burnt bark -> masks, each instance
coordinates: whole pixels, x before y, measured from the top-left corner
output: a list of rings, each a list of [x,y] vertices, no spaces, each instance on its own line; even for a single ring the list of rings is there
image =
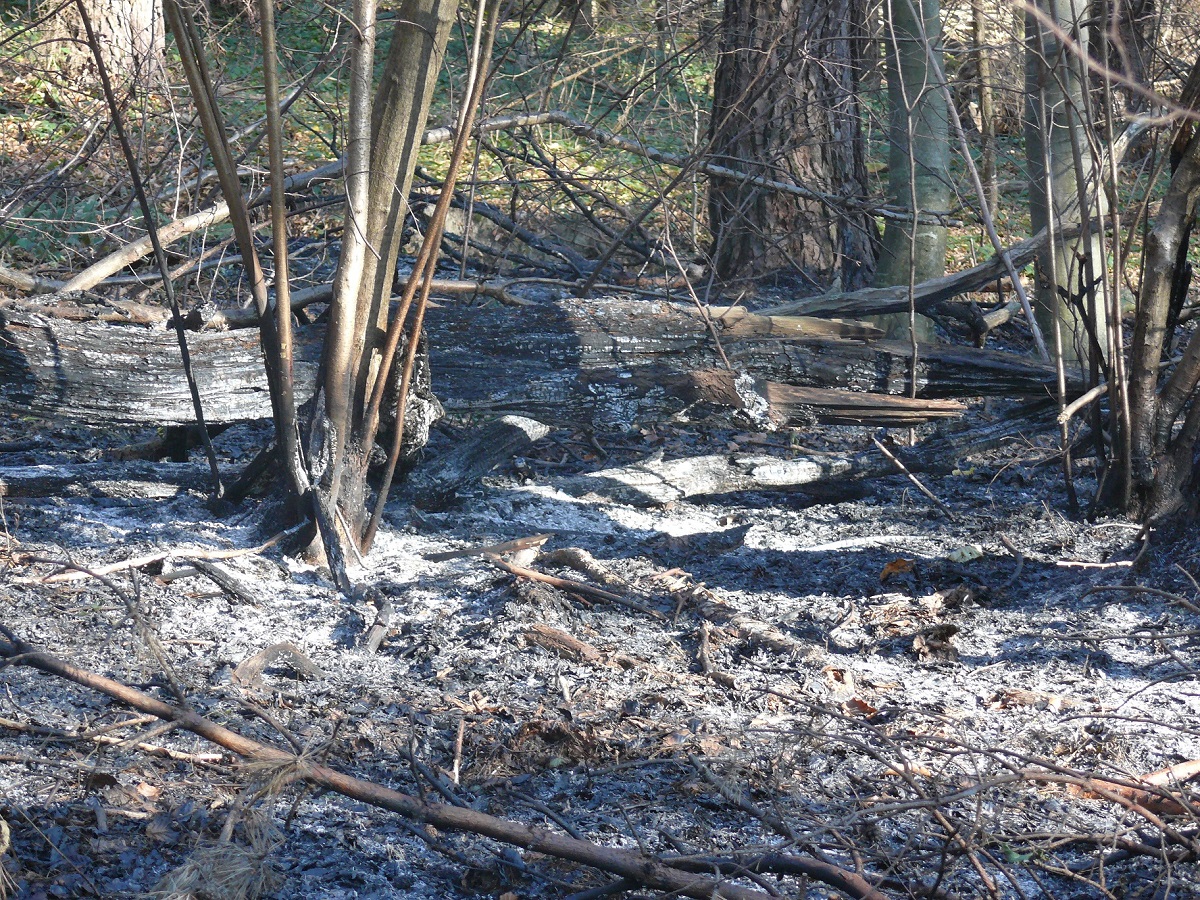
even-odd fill
[[[1180,269],[1187,265],[1186,252],[1200,195],[1200,134],[1193,134],[1177,164],[1154,225],[1145,238],[1146,272],[1141,288],[1132,346],[1129,387],[1130,393],[1133,479],[1138,491],[1142,515],[1148,520],[1162,520],[1180,511],[1187,503],[1196,476],[1194,457],[1200,438],[1200,408],[1194,395],[1200,379],[1200,343],[1193,336],[1188,342],[1179,363],[1164,377],[1160,377],[1160,369],[1171,332],[1173,291]],[[1183,427],[1175,428],[1182,416]]]
[[[713,159],[720,164],[745,174],[746,178],[712,177],[710,181],[710,228],[714,237],[713,262],[719,277],[727,281],[783,272],[802,274],[823,287],[835,283],[849,289],[868,284],[874,267],[875,228],[870,216],[857,209],[772,191],[748,179],[786,177],[800,185],[851,201],[865,199],[867,183],[862,118],[854,87],[861,68],[863,0],[801,0],[787,5],[764,0],[726,0],[714,90],[711,134]]]
[[[725,370],[706,322],[692,306],[662,302],[570,299],[524,308],[445,306],[430,310],[427,322],[433,352],[431,380],[411,394],[405,426],[416,448],[427,432],[435,393],[453,411],[490,414],[521,413],[552,425],[613,427],[674,413],[697,401],[744,410],[765,424],[768,418],[885,424],[956,414],[956,407],[929,403],[934,399],[1003,394],[1047,397],[1054,383],[1054,369],[1011,354],[942,345],[922,346],[917,369],[919,401],[906,405],[902,398],[819,390],[835,388],[879,394],[906,394],[909,386],[909,346],[905,343],[798,336],[785,319],[741,314],[714,322],[725,354],[738,373]],[[23,304],[0,308],[0,410],[99,424],[135,423],[178,424],[193,420],[172,334],[164,328],[75,321],[51,316]],[[199,331],[189,341],[208,419],[212,424],[270,416],[262,358],[253,331]],[[319,326],[296,329],[295,375],[298,402],[312,395],[323,334]]]

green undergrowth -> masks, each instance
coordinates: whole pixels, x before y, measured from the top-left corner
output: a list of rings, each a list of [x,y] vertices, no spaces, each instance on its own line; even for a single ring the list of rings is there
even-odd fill
[[[594,3],[594,26],[564,6],[512,14],[498,35],[484,117],[555,110],[663,151],[685,155],[702,147],[707,133],[719,9],[656,20],[661,5],[641,1],[609,9]],[[26,4],[0,4],[0,54],[7,77],[0,79],[0,174],[6,201],[0,221],[0,259],[50,275],[71,272],[141,233],[123,160],[109,132],[89,146],[88,138],[107,118],[94,84],[64,75],[46,23],[30,25]],[[709,239],[705,224],[706,180],[698,175],[684,178],[662,197],[678,170],[586,139],[558,125],[489,133],[461,175],[464,186],[526,228],[574,245],[585,257],[598,257],[631,218],[648,210],[641,233],[657,241],[666,236],[683,261],[701,257]],[[344,152],[345,86],[342,66],[349,25],[323,4],[306,0],[277,7],[283,95],[305,82],[308,89],[289,108],[286,123],[288,169],[296,173],[319,165]],[[167,72],[126,98],[126,119],[141,161],[142,173],[164,220],[210,204],[217,196],[172,43],[167,41]],[[216,12],[204,28],[218,93],[248,191],[265,186],[266,146],[259,123],[263,115],[261,53],[257,28],[245,15]],[[997,154],[1001,203],[994,216],[1002,241],[1013,242],[1030,234],[1021,135],[1000,136]],[[956,187],[953,214],[963,222],[951,230],[948,268],[960,269],[992,254],[992,248],[979,222],[978,204],[961,155],[955,154],[948,176]],[[464,5],[451,36],[429,124],[452,124],[465,82],[473,10]],[[887,157],[883,85],[863,96],[872,194],[884,197]],[[325,237],[340,227],[339,183],[316,188],[329,202],[293,218],[295,233]],[[1163,176],[1152,185],[1136,172],[1141,160],[1127,168],[1118,187],[1122,208],[1134,209],[1141,196],[1162,192]],[[435,185],[446,172],[450,144],[427,145],[421,152],[418,187]],[[209,248],[227,235],[218,230],[174,247],[181,259]],[[498,247],[509,237],[476,218],[477,241]],[[397,4],[383,3],[380,36],[389,35]],[[1129,264],[1136,265],[1139,243],[1135,237]],[[380,42],[379,66],[386,55],[386,42]]]

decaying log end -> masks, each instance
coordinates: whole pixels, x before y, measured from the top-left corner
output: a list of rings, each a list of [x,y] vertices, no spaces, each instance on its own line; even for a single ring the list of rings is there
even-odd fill
[[[193,423],[194,413],[175,338],[164,326],[120,325],[94,321],[73,321],[40,315],[26,308],[0,308],[0,409],[40,418],[101,426],[140,424],[169,425]],[[204,332],[188,334],[194,370],[209,421],[215,424],[270,417],[271,411],[256,332]],[[297,383],[311,386],[316,376],[316,354],[300,352],[295,363]]]

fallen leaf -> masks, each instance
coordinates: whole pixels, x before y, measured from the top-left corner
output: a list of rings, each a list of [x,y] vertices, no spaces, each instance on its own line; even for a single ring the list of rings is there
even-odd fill
[[[884,565],[880,575],[880,582],[884,583],[894,576],[912,572],[915,564],[915,559],[898,558]]]
[[[178,833],[171,828],[169,819],[165,816],[157,816],[146,825],[145,836],[151,843],[174,843],[178,838]]]
[[[874,716],[878,713],[878,709],[858,697],[853,697],[844,704],[848,713],[861,715],[868,718]]]
[[[949,560],[956,563],[964,563],[983,558],[985,554],[981,546],[977,544],[972,544],[959,547],[951,551],[948,555]]]

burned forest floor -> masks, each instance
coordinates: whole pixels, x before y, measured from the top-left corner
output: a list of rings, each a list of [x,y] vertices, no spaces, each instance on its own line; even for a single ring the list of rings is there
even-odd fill
[[[709,876],[719,871],[767,897],[853,896],[794,861],[815,860],[864,876],[885,897],[1198,897],[1196,793],[1185,783],[1200,756],[1198,539],[1140,541],[1138,526],[1118,518],[1072,518],[1051,435],[1034,432],[960,463],[952,475],[921,477],[942,508],[900,474],[812,491],[735,494],[642,507],[557,492],[551,479],[644,458],[751,451],[780,457],[872,447],[866,429],[819,428],[791,437],[676,421],[618,434],[554,432],[441,511],[421,511],[397,495],[372,554],[352,571],[362,595],[347,602],[289,538],[252,553],[274,533],[278,510],[269,493],[232,507],[185,490],[132,498],[99,482],[4,502],[0,620],[17,637],[77,665],[171,701],[165,664],[194,711],[259,740],[399,791],[662,858]],[[666,895],[551,856],[444,829],[276,778],[209,743],[63,680],[12,664],[0,671],[0,816],[10,829],[3,867],[20,898],[170,896],[311,898],[654,897]],[[79,464],[146,434],[55,430],[11,419],[0,424],[0,465]],[[510,565],[602,588],[610,598],[506,572],[478,549],[539,534],[545,543],[497,555]],[[268,436],[263,426],[242,425],[215,439],[223,464],[242,466]],[[438,427],[425,455],[434,459],[471,433],[470,422]],[[378,651],[368,652],[363,639],[386,602],[393,611]],[[139,568],[111,568],[105,582],[40,558],[93,569],[133,559]],[[1008,414],[1000,402],[973,406],[977,421]],[[1095,483],[1084,459],[1075,486],[1086,501]]]

